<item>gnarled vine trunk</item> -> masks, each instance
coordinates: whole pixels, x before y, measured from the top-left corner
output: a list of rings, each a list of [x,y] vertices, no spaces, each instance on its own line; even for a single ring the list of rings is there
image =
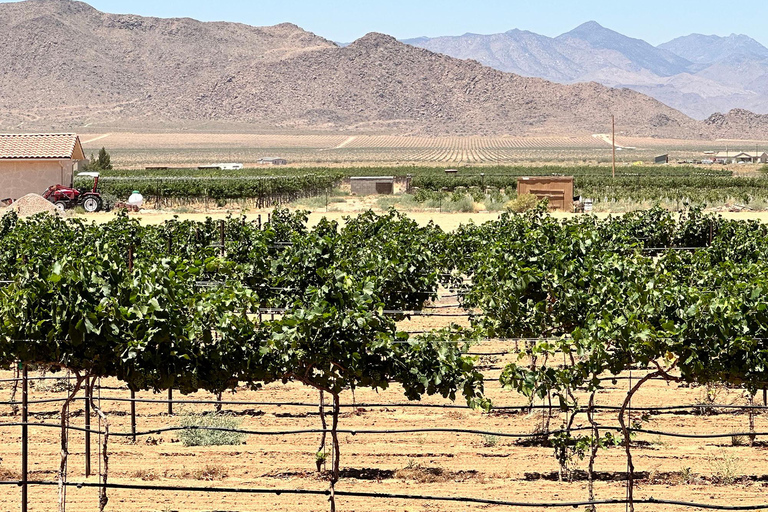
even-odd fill
[[[16,402],[15,399],[17,393],[19,380],[20,380],[20,369],[21,363],[16,365],[14,372],[13,382],[11,390],[10,400],[9,400],[11,407],[12,415],[15,416],[19,413],[19,407]]]
[[[88,394],[92,409],[99,415],[103,423],[102,456],[103,464],[101,474],[102,486],[99,492],[99,511],[102,512],[104,511],[108,502],[107,489],[109,460],[108,451],[109,429],[109,422],[106,415],[100,407],[94,400],[93,393],[97,377],[92,377],[90,385],[88,389]]]
[[[338,436],[338,421],[340,409],[340,399],[339,395],[335,393],[333,396],[333,406],[332,427],[331,432],[333,448],[333,461],[331,479],[330,495],[331,512],[336,512],[335,493],[335,486],[339,479],[340,469],[340,448]]]
[[[646,375],[637,382],[629,391],[624,401],[620,410],[618,419],[621,426],[628,466],[627,487],[627,497],[629,512],[634,512],[634,498],[633,494],[634,486],[634,468],[631,450],[630,432],[626,424],[625,415],[632,398],[642,385],[649,380],[664,375],[661,371],[656,371]]]
[[[591,448],[588,466],[588,484],[589,502],[595,502],[594,483],[594,466],[598,451],[600,435],[598,425],[594,418],[594,402],[596,393],[593,391],[590,396],[587,412],[587,418],[592,428],[591,443]],[[590,505],[589,510],[593,512],[597,510],[595,505]]]
[[[319,390],[319,405],[318,409],[321,421],[323,431],[321,435],[320,443],[316,454],[316,464],[318,473],[320,472],[325,461],[326,439],[327,422],[325,416],[325,405],[324,390]],[[319,457],[321,453],[323,457]]]
[[[73,390],[68,396],[61,408],[60,425],[61,430],[60,449],[61,457],[58,478],[59,506],[58,508],[59,512],[65,512],[66,508],[66,490],[68,453],[68,421],[70,405],[81,388],[83,383],[86,378],[75,372],[76,380]]]

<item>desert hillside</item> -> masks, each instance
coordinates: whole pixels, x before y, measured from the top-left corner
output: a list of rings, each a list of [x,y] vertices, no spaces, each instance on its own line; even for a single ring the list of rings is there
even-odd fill
[[[608,131],[611,113],[617,116],[617,129],[624,135],[694,138],[718,136],[721,125],[696,121],[650,97],[627,89],[614,89],[595,83],[564,85],[496,70],[471,60],[461,60],[401,43],[386,35],[371,33],[345,48],[288,23],[266,28],[232,23],[211,23],[185,19],[162,19],[102,13],[84,3],[67,0],[28,0],[21,2],[0,4],[0,63],[5,71],[0,77],[0,129],[9,130],[151,127],[165,128],[244,125],[254,130],[322,130],[436,135],[561,134],[588,134]],[[742,137],[758,137],[767,131],[762,123],[750,123]]]

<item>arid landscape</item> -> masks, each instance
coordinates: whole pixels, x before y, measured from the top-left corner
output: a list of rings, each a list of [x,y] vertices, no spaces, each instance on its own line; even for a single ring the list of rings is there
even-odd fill
[[[558,482],[558,465],[551,448],[526,446],[524,440],[502,434],[533,434],[540,422],[540,414],[514,410],[483,414],[446,400],[430,399],[409,405],[398,388],[379,393],[360,390],[354,396],[343,395],[342,434],[342,479],[336,488],[341,491],[472,497],[523,502],[584,501],[587,496],[586,476],[581,472],[571,483]],[[118,381],[103,380],[101,397],[110,422],[110,480],[114,483],[231,488],[328,490],[327,481],[314,470],[319,435],[247,436],[239,446],[185,447],[174,432],[140,437],[136,443],[113,434],[130,432],[129,405],[107,399],[131,397]],[[734,443],[730,435],[717,439],[690,439],[648,434],[636,437],[635,462],[639,477],[636,498],[684,499],[705,504],[747,505],[764,502],[766,472],[764,439],[760,436],[752,448],[744,435]],[[262,494],[163,492],[110,489],[110,509],[153,511],[327,511],[327,497]],[[224,405],[222,410],[238,419],[239,428],[263,433],[320,428],[316,394],[299,384],[270,386],[260,391],[241,390],[223,395],[223,401],[303,403],[307,406]],[[725,409],[699,416],[684,408],[650,415],[643,428],[671,433],[697,435],[748,432],[748,414]],[[633,407],[721,404],[746,406],[747,400],[739,390],[690,388],[654,381],[633,399]],[[359,511],[375,509],[390,512],[488,510],[499,512],[510,507],[387,499],[339,498],[341,510]],[[59,450],[57,429],[31,428],[30,479],[48,481],[55,480]],[[623,499],[626,464],[621,446],[601,451],[595,467],[600,476],[595,488],[597,500]],[[184,414],[214,411],[215,404],[174,404],[174,416],[168,416],[166,403],[137,403],[137,432],[178,425]],[[19,462],[19,431],[15,428],[3,432],[5,441],[0,449],[4,479],[16,479]],[[97,483],[99,476],[84,477],[84,433],[72,432],[69,481]],[[70,510],[92,510],[98,502],[98,489],[70,488],[67,497]],[[56,506],[56,487],[30,487],[30,511],[48,511]],[[497,382],[487,382],[488,393],[498,407],[526,405],[526,400],[512,391],[501,390]],[[30,400],[62,398],[62,381],[42,381],[31,386]],[[390,430],[427,429],[440,427],[484,431],[498,434],[444,433],[362,434],[366,430]],[[598,394],[597,405],[620,405],[629,380],[619,380]],[[32,423],[56,423],[56,404],[35,404],[31,410]],[[7,487],[0,493],[0,508],[15,511],[19,503],[18,489]],[[475,353],[507,352],[510,343],[495,341],[475,346]],[[70,425],[84,426],[82,399],[74,406]],[[483,357],[485,364],[496,368],[514,359],[510,356]],[[177,400],[216,401],[213,395],[203,393],[189,396],[174,395]],[[597,414],[600,424],[617,425],[615,411]],[[92,435],[92,469],[98,471],[98,435]],[[763,412],[755,418],[755,432],[768,432],[768,425]],[[435,322],[413,321],[407,328],[435,327]],[[138,399],[164,400],[166,396],[140,392]],[[17,421],[5,404],[2,413],[3,422]],[[598,507],[607,512],[624,510],[624,504]],[[3,401],[9,400],[10,384],[2,384]],[[500,372],[491,370],[485,376],[492,381]],[[665,505],[664,510],[676,511],[685,509]],[[585,470],[585,461],[576,461],[577,468]],[[428,408],[419,406],[454,406],[458,408]],[[645,372],[634,372],[635,381]],[[562,418],[551,419],[556,427]],[[99,425],[95,414],[91,425]]]
[[[436,10],[408,2],[342,4],[338,2],[134,4],[115,1],[116,14],[77,0],[0,0],[0,480],[0,512],[367,512],[427,512],[573,510],[588,512],[768,510],[768,81],[768,48],[762,34],[703,35],[705,4],[683,14],[675,5],[615,5],[610,13],[627,36],[593,20],[591,6],[555,0],[534,16],[540,4],[498,3],[489,16],[488,5],[444,1]],[[760,7],[716,14],[720,32],[766,18]],[[403,38],[400,24],[430,35]],[[192,4],[209,11],[201,20],[189,17]],[[483,34],[472,32],[482,11],[487,18]],[[658,12],[652,24],[640,14]]]
[[[314,129],[334,132],[436,135],[587,135],[604,132],[612,114],[616,116],[618,129],[628,135],[698,139],[735,138],[768,138],[768,118],[738,109],[700,122],[650,97],[627,89],[614,89],[592,82],[564,85],[496,70],[471,60],[462,60],[404,44],[385,34],[371,33],[344,47],[290,24],[264,27],[108,14],[76,1],[31,0],[0,4],[0,62],[7,63],[2,77],[0,103],[6,113],[0,120],[0,128],[9,131],[153,128],[209,126],[209,132],[239,124],[261,131]]]

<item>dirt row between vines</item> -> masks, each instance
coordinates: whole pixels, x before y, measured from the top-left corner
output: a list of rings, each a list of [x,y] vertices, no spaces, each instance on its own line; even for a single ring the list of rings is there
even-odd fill
[[[558,482],[558,466],[551,448],[526,445],[511,437],[429,432],[401,434],[342,434],[342,475],[338,490],[350,491],[474,497],[525,502],[578,501],[587,499],[587,484],[582,474],[572,482]],[[320,435],[247,436],[242,446],[184,447],[177,432],[140,437],[135,444],[128,438],[113,437],[109,443],[111,482],[155,485],[327,490],[326,478],[315,473],[315,456]],[[642,477],[635,496],[687,500],[705,503],[743,504],[764,502],[768,475],[764,438],[758,438],[756,447],[732,446],[732,438],[697,440],[638,434],[635,466]],[[404,407],[406,400],[397,385],[378,393],[361,389],[355,393],[354,404],[383,404],[344,409],[339,428],[348,430],[383,429],[460,428],[513,433],[533,433],[542,419],[536,414],[502,411],[485,414],[467,409],[435,409]],[[324,497],[111,490],[109,511],[265,511],[328,510]],[[316,407],[227,405],[223,409],[240,420],[240,428],[262,432],[321,428]],[[708,417],[686,413],[652,415],[642,424],[647,429],[691,434],[747,432],[748,414],[719,413]],[[498,506],[361,498],[340,498],[340,511],[417,511],[514,510]],[[55,481],[59,458],[58,429],[32,428],[29,464],[33,480]],[[242,389],[224,395],[224,400],[317,404],[317,393],[299,384],[275,384],[259,390]],[[601,478],[596,487],[598,500],[624,497],[623,474],[627,467],[622,447],[600,451],[596,466]],[[652,380],[635,398],[633,407],[702,403],[707,392]],[[138,431],[178,425],[182,414],[213,411],[214,405],[174,405],[174,416],[167,416],[167,405],[138,403]],[[116,380],[103,380],[101,394],[112,432],[130,432],[129,404],[105,399],[130,397],[129,391]],[[17,480],[20,463],[20,428],[2,428],[0,473],[4,480]],[[97,482],[97,475],[84,478],[84,433],[73,433],[71,440],[70,481]],[[97,510],[97,489],[68,489],[69,511]],[[57,500],[55,487],[31,487],[30,511],[54,511]],[[525,405],[526,399],[489,381],[486,390],[497,406]],[[629,381],[619,380],[597,394],[597,405],[620,405]],[[33,404],[31,422],[58,423],[58,404]],[[31,400],[64,397],[63,390],[55,388],[56,380],[33,384]],[[18,510],[21,490],[10,485],[0,487],[0,510]],[[747,404],[741,390],[718,390],[717,403]],[[499,341],[476,346],[475,352],[501,352],[509,345]],[[84,426],[83,400],[74,405],[71,426]],[[496,368],[511,360],[511,356],[482,358],[484,366]],[[596,415],[602,425],[618,425],[615,411]],[[0,407],[1,423],[19,422],[7,405]],[[92,458],[94,472],[98,471],[98,436],[93,436]],[[756,417],[756,431],[768,431],[768,416]],[[451,405],[449,400],[430,396],[420,403]],[[211,394],[200,393],[175,399],[212,400]],[[3,402],[10,398],[10,384],[3,383],[0,392]],[[413,328],[431,327],[433,318],[413,322]],[[137,398],[162,399],[166,396],[143,392]],[[639,510],[676,510],[669,507],[640,506]],[[560,428],[563,416],[552,418],[551,429]],[[489,380],[499,376],[498,369],[484,371]],[[621,511],[624,506],[603,506],[598,510]],[[346,392],[342,403],[353,404],[353,396]],[[583,414],[575,425],[588,426]],[[586,469],[586,461],[575,461],[579,469]],[[733,479],[729,486],[714,482]],[[2,372],[1,378],[11,378],[11,372]],[[644,372],[634,371],[634,380]],[[99,426],[95,414],[91,424]]]

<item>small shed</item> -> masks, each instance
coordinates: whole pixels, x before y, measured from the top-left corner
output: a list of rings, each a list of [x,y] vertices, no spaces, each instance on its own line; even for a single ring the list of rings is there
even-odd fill
[[[669,162],[669,155],[667,154],[663,154],[665,155],[660,155],[655,157],[654,160],[654,164],[668,164]]]
[[[265,157],[258,160],[258,164],[265,165],[285,165],[288,163],[286,159],[278,157]]]
[[[367,177],[350,177],[351,193],[355,195],[391,195],[394,191],[394,176],[371,176]]]
[[[72,186],[74,172],[79,170],[81,163],[86,160],[79,138],[76,134],[58,134],[37,133],[33,134],[0,134],[0,199],[10,198],[17,199],[29,193],[41,194],[50,186],[60,184],[66,186]]]
[[[550,209],[571,212],[573,211],[574,179],[572,176],[568,177],[564,176],[544,176],[540,177],[522,177],[518,179],[517,188],[517,195],[532,194],[541,200],[548,199],[548,205]]]

